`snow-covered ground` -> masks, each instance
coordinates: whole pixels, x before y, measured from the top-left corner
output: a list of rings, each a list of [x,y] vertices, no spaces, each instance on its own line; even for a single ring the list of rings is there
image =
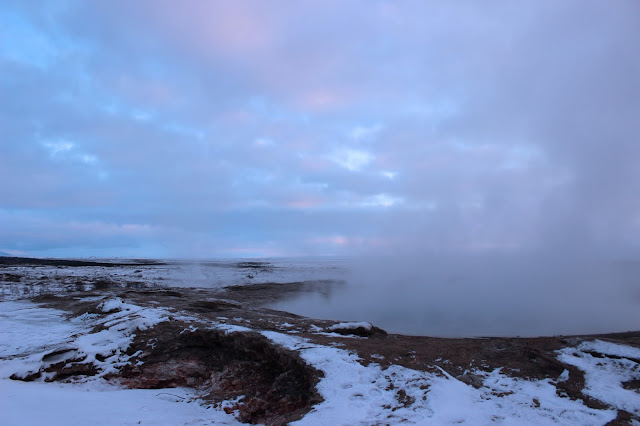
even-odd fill
[[[0,281],[4,278],[0,290],[0,300],[16,300],[21,298],[37,296],[41,293],[61,293],[68,291],[89,290],[96,281],[104,280],[125,286],[158,286],[215,288],[234,285],[265,283],[282,283],[315,280],[341,280],[346,278],[349,274],[346,260],[334,258],[307,260],[303,258],[283,258],[279,259],[262,259],[258,262],[248,259],[234,259],[215,261],[168,260],[160,264],[141,264],[129,265],[119,259],[90,259],[95,261],[118,262],[124,263],[117,266],[77,266],[19,265],[2,267]],[[18,282],[6,278],[12,276],[21,277]]]
[[[120,299],[112,299],[101,305],[106,311],[114,311],[106,317],[86,314],[68,321],[63,312],[42,307],[27,301],[0,303],[0,424],[7,426],[30,425],[112,425],[161,424],[166,425],[238,424],[234,418],[223,411],[207,408],[198,403],[194,391],[186,389],[157,389],[151,390],[125,389],[109,383],[102,378],[124,365],[130,357],[124,353],[137,330],[152,326],[167,319],[164,309],[147,309],[123,303]],[[46,383],[47,373],[30,382],[8,379],[14,374],[23,377],[69,357],[80,359],[97,366],[100,370],[97,375],[68,383]],[[90,332],[97,324],[105,326],[100,332]],[[69,350],[58,355],[50,355],[63,350]]]
[[[442,370],[440,375],[394,366],[384,369],[374,363],[366,367],[359,363],[356,356],[338,348],[315,345],[311,345],[303,339],[272,332],[262,332],[266,337],[288,348],[300,351],[303,359],[323,371],[325,375],[318,388],[325,400],[296,424],[305,425],[329,424],[342,425],[365,424],[396,424],[403,423],[440,425],[461,423],[479,425],[497,424],[510,425],[539,425],[554,424],[603,425],[615,418],[616,410],[597,410],[589,408],[581,402],[558,396],[553,381],[547,379],[534,381],[512,378],[501,373],[499,369],[486,373],[473,371],[483,379],[484,386],[477,389],[452,377]],[[592,381],[593,388],[606,392],[612,389],[625,395],[615,400],[606,400],[613,405],[631,410],[640,408],[640,395],[621,388],[620,381],[639,376],[638,365],[625,373],[620,372],[612,381],[609,377],[604,382],[597,378],[610,368],[611,362],[605,362],[605,366],[591,365],[584,370]],[[640,350],[626,347],[630,354],[640,355]],[[576,349],[576,356],[584,356],[584,352]],[[604,350],[613,349],[601,341]]]
[[[26,383],[2,379],[0,383],[0,423],[7,426],[74,425],[80,426],[93,425],[186,425],[239,424],[232,416],[220,411],[206,408],[196,402],[188,403],[194,399],[194,392],[183,389],[151,390],[123,389],[96,382],[77,384],[53,383]]]
[[[509,377],[498,369],[489,372],[473,371],[485,385],[477,389],[452,377],[444,371],[428,372],[393,366],[385,369],[377,364],[362,365],[355,354],[338,347],[315,344],[303,338],[281,332],[256,330],[276,344],[297,352],[307,362],[325,374],[317,386],[324,400],[296,424],[305,425],[331,424],[337,425],[401,423],[424,424],[470,424],[539,425],[554,424],[603,425],[617,417],[616,407],[640,415],[640,394],[622,387],[622,382],[640,379],[640,349],[597,340],[584,342],[575,347],[567,347],[556,354],[560,360],[585,372],[587,394],[613,407],[600,410],[587,407],[582,401],[559,396],[553,381],[566,380],[568,372],[553,380],[528,380]],[[179,389],[131,390],[107,382],[104,377],[128,362],[132,355],[127,355],[126,350],[136,332],[167,320],[168,310],[137,306],[115,298],[97,301],[102,314],[86,314],[68,320],[63,312],[26,301],[1,302],[0,310],[0,425],[71,424],[236,424],[236,419],[222,409],[200,404],[194,391]],[[98,370],[97,374],[65,383],[45,383],[47,365],[71,358],[93,364]],[[212,322],[206,327],[219,327],[230,333],[243,333],[250,329]],[[30,383],[8,379],[13,374],[24,377],[39,371],[45,372]],[[189,319],[188,313],[180,313],[181,320]]]

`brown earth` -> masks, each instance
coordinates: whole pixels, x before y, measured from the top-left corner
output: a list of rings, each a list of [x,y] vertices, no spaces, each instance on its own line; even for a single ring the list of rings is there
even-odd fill
[[[268,339],[257,333],[234,333],[228,334],[221,330],[201,329],[185,332],[184,324],[178,321],[162,322],[152,329],[139,333],[128,351],[131,355],[141,350],[143,354],[133,359],[131,363],[124,367],[116,377],[120,383],[128,387],[149,389],[179,387],[191,387],[203,390],[202,397],[216,403],[242,397],[242,403],[228,409],[238,411],[238,419],[244,422],[256,423],[281,424],[302,418],[311,405],[323,401],[314,388],[323,373],[304,363],[297,354],[270,343]]]

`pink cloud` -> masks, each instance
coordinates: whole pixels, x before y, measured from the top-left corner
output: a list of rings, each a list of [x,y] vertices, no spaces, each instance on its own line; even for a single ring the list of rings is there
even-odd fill
[[[309,239],[308,242],[314,244],[328,244],[340,246],[345,246],[349,244],[350,240],[349,238],[341,235],[334,235],[332,236],[325,236],[313,238]]]
[[[318,89],[304,92],[296,96],[293,102],[298,107],[315,112],[321,112],[339,108],[346,104],[347,98],[343,95],[334,90],[324,89]]]
[[[334,110],[351,104],[355,99],[353,87],[345,85],[342,76],[347,68],[360,66],[352,61],[352,53],[347,45],[337,45],[332,40],[334,32],[322,26],[316,31],[310,31],[304,23],[313,14],[320,14],[319,19],[331,19],[339,5],[280,2],[215,1],[195,0],[182,7],[177,7],[174,2],[149,2],[137,7],[137,14],[148,24],[154,25],[163,42],[199,60],[214,71],[239,73],[267,95],[275,97],[294,108],[300,108],[312,113]],[[324,81],[325,87],[316,87],[317,81]],[[314,26],[320,24],[312,19]]]
[[[187,7],[176,7],[175,2],[151,2],[146,8],[159,26],[169,37],[182,43],[185,47],[192,48],[203,54],[216,56],[220,54],[235,56],[252,56],[273,45],[276,32],[273,20],[267,18],[270,14],[267,5],[239,1],[229,2],[199,1],[190,1]]]
[[[285,204],[288,207],[298,209],[307,209],[320,206],[323,204],[324,200],[319,198],[314,198],[310,197],[308,198],[303,198],[297,199],[290,201]]]
[[[387,240],[375,237],[346,236],[344,235],[329,235],[327,236],[321,236],[308,239],[307,242],[311,244],[317,244],[330,245],[343,248],[353,248],[364,249],[374,247],[385,247],[389,245]]]
[[[122,95],[136,103],[151,107],[163,107],[168,105],[179,97],[176,90],[164,81],[154,79],[142,78],[137,78],[132,74],[120,74],[109,82],[109,89]]]

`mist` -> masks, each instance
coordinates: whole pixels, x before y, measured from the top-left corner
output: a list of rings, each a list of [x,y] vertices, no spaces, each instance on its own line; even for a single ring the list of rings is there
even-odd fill
[[[594,254],[575,256],[565,253],[459,253],[437,254],[415,253],[411,255],[361,258],[353,263],[347,285],[337,289],[328,296],[308,295],[274,306],[312,317],[370,322],[391,332],[448,337],[497,336],[541,336],[586,334],[630,331],[640,329],[640,262],[621,261]]]

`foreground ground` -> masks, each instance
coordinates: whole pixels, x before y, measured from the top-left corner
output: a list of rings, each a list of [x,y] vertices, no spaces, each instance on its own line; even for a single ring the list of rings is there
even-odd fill
[[[342,323],[312,319],[265,308],[265,304],[306,291],[326,292],[339,283],[322,281],[228,286],[216,289],[163,287],[142,278],[155,274],[162,266],[137,262],[118,265],[86,262],[6,262],[0,271],[3,300],[0,304],[0,424],[88,424],[197,424],[250,422],[272,424],[390,424],[401,423],[434,424],[640,424],[640,333],[567,337],[447,339],[387,334],[368,323]],[[257,264],[237,264],[243,273],[261,267]],[[31,409],[37,399],[39,410]]]

